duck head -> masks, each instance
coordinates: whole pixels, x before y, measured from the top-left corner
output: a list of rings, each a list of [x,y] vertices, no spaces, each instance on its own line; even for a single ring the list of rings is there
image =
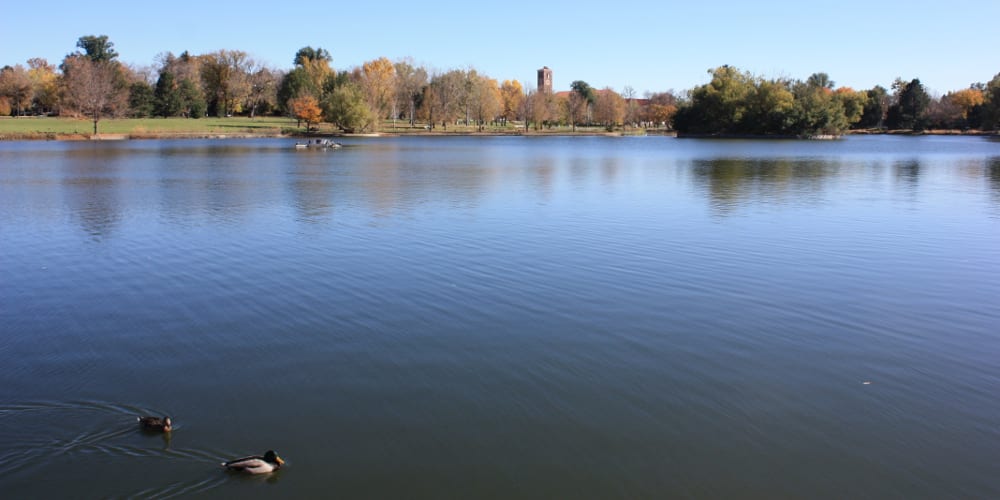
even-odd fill
[[[277,464],[277,468],[279,468],[285,463],[284,460],[277,456],[273,450],[268,450],[264,455],[264,460],[267,462]]]

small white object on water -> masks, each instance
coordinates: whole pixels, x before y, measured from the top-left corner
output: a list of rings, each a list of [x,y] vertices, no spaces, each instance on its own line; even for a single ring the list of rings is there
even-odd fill
[[[873,383],[870,381],[865,381],[864,380],[863,385],[870,385]]]

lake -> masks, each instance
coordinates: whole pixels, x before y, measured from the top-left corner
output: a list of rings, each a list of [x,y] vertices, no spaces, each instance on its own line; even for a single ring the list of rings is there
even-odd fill
[[[530,498],[998,498],[1000,490],[1000,141],[985,137],[857,137],[833,141],[735,141],[637,137],[444,137],[344,138],[342,150],[294,150],[294,140],[178,140],[99,142],[0,142],[0,489],[7,498],[121,497]],[[270,449],[286,459],[286,467],[264,478],[227,474],[218,462]],[[171,415],[176,430],[168,437],[140,432],[134,418],[139,414]]]

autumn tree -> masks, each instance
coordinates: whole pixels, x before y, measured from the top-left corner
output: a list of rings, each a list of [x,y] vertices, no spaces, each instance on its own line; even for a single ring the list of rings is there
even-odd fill
[[[277,90],[281,77],[280,73],[264,65],[254,62],[249,69],[248,80],[248,92],[245,99],[244,110],[249,109],[249,115],[251,119],[255,117],[259,109],[269,110],[275,107],[277,103]]]
[[[362,68],[361,86],[364,91],[367,102],[377,123],[389,115],[393,108],[395,80],[395,67],[385,56],[374,60],[363,63]]]
[[[32,84],[32,89],[33,96],[32,105],[37,113],[45,113],[53,111],[58,107],[59,101],[59,79],[56,73],[56,67],[43,58],[32,58],[27,61],[28,65],[28,74]]]
[[[640,108],[639,116],[641,120],[655,126],[670,126],[677,111],[678,107],[678,101],[676,96],[671,91],[647,94],[648,105],[644,109]]]
[[[587,82],[580,80],[571,82],[571,91],[566,102],[567,118],[575,131],[576,123],[585,121],[589,123],[590,119],[590,108],[596,100],[596,95],[594,89]]]
[[[968,88],[946,94],[942,99],[951,103],[958,107],[961,113],[962,119],[967,119],[972,111],[972,110],[981,105],[985,102],[985,95],[982,89]]]
[[[0,70],[0,95],[6,98],[15,116],[21,116],[30,105],[33,93],[33,85],[27,69],[23,66],[19,64],[12,67],[6,66]]]
[[[525,100],[525,110],[524,114],[527,128],[529,123],[533,123],[535,130],[539,130],[544,126],[551,124],[554,121],[558,120],[559,110],[564,107],[558,98],[552,93],[537,90],[529,93]]]
[[[410,126],[413,126],[418,103],[422,97],[422,90],[428,81],[427,71],[421,67],[414,67],[409,61],[403,60],[395,63],[394,68],[396,77],[394,81],[395,83],[395,95],[394,102],[406,109],[406,113]],[[394,115],[400,114],[398,109],[394,111]]]
[[[594,118],[598,123],[603,124],[608,131],[612,131],[617,126],[624,122],[626,111],[626,103],[624,98],[609,87],[606,87],[599,91],[595,92],[595,99],[593,107],[593,114]]]
[[[620,94],[623,99],[625,100],[626,106],[624,122],[627,124],[634,124],[640,120],[640,107],[637,100],[637,92],[632,86],[626,85]]]
[[[500,114],[504,125],[510,120],[516,120],[520,112],[524,105],[525,96],[524,91],[519,81],[515,80],[505,80],[500,84],[501,108]]]
[[[210,113],[220,116],[228,116],[238,111],[237,106],[249,93],[249,86],[248,69],[254,64],[245,51],[233,50],[228,50],[224,49],[202,56],[201,75],[202,82]]]
[[[307,131],[311,129],[311,125],[320,121],[322,117],[322,111],[316,98],[310,95],[305,95],[290,100],[289,104],[292,114],[299,120],[305,122]]]
[[[458,70],[452,70],[445,73],[436,75],[431,80],[427,90],[433,95],[424,98],[424,104],[433,107],[428,114],[432,121],[436,120],[441,122],[447,128],[447,123],[456,119],[459,115],[466,91],[466,76],[464,71]],[[435,127],[432,122],[431,127]]]
[[[306,46],[297,51],[293,61],[295,66],[291,71],[284,75],[277,91],[277,104],[282,111],[290,112],[288,104],[291,99],[305,95],[311,95],[319,101],[323,101],[326,95],[335,87],[336,74],[330,65],[332,58],[325,49]]]
[[[496,80],[482,75],[476,74],[473,79],[469,94],[470,106],[479,130],[482,131],[487,123],[493,121],[500,115],[502,108],[502,99],[499,87]]]

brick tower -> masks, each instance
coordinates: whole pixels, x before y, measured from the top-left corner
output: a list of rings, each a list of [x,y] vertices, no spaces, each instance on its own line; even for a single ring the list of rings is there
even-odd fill
[[[552,93],[553,89],[552,82],[552,70],[546,66],[545,66],[537,71],[537,92]]]

